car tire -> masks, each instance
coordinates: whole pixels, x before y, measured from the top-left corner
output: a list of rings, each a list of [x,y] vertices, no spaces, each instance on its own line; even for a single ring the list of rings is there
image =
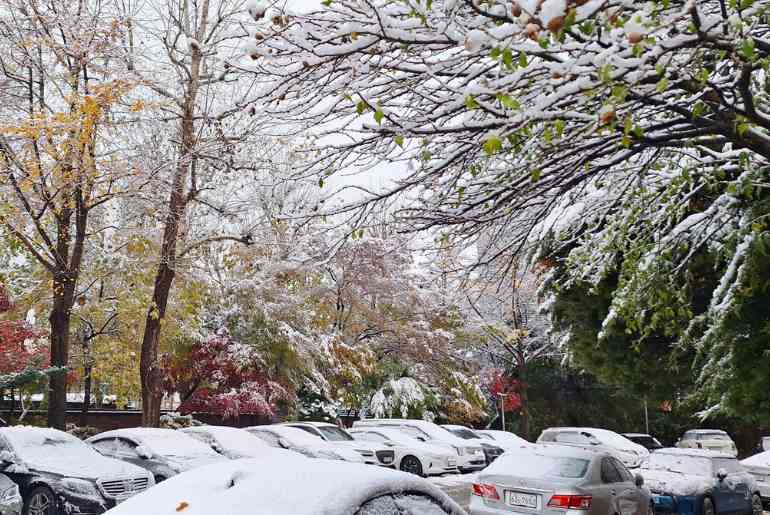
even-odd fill
[[[424,474],[422,465],[420,461],[416,456],[408,455],[403,457],[398,468],[402,471],[414,474],[423,478]]]
[[[23,503],[23,515],[57,515],[58,511],[56,497],[53,491],[46,486],[37,486],[30,491]]]
[[[752,506],[751,515],[763,515],[764,508],[762,500],[760,496],[756,493],[752,495]]]
[[[716,515],[715,509],[713,501],[710,497],[704,497],[702,502],[702,506],[701,515]]]

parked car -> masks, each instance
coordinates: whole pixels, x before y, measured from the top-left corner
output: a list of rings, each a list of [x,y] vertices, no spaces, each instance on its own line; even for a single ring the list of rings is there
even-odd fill
[[[420,476],[445,474],[458,472],[457,465],[457,454],[451,446],[435,444],[418,440],[397,429],[382,427],[372,427],[368,428],[351,429],[350,433],[357,440],[375,442],[392,447],[395,452],[395,467],[403,471],[412,473]]]
[[[501,447],[493,444],[471,429],[465,426],[447,424],[443,424],[442,427],[454,435],[466,440],[468,440],[481,446],[485,456],[486,464],[489,465],[503,453],[504,449]]]
[[[770,502],[770,452],[766,451],[755,455],[741,461],[742,466],[751,474],[757,483],[758,490],[762,499],[766,504]]]
[[[365,463],[378,465],[388,467],[394,467],[395,461],[395,454],[393,450],[379,443],[371,442],[363,442],[355,440],[347,431],[335,425],[322,422],[292,422],[284,425],[297,428],[316,436],[336,447],[345,447],[354,450],[363,456]]]
[[[588,515],[652,515],[652,506],[649,490],[644,487],[641,476],[634,476],[614,455],[598,449],[550,445],[533,445],[508,451],[485,470],[479,473],[473,485],[470,506],[470,515],[509,515],[513,513],[539,514],[584,513]]]
[[[85,440],[103,455],[137,465],[149,471],[158,483],[181,472],[227,459],[207,445],[179,431],[166,428],[141,428],[119,429],[102,433]]]
[[[563,445],[582,446],[589,446],[601,449],[614,455],[627,467],[632,468],[639,467],[644,460],[650,455],[649,451],[644,447],[631,441],[616,433],[608,430],[595,428],[582,428],[560,427],[558,428],[549,428],[543,431],[537,441],[539,443],[558,443]]]
[[[12,481],[9,477],[3,474],[0,474],[0,515],[21,515],[23,504],[23,502],[18,485]]]
[[[652,493],[656,513],[670,513],[709,515],[743,514],[748,515],[762,515],[763,511],[761,497],[755,480],[741,465],[736,458],[730,455],[701,449],[664,448],[651,454],[649,460],[644,463],[640,471]]]
[[[464,511],[444,493],[427,481],[414,475],[388,469],[338,461],[320,460],[303,460],[302,467],[280,455],[274,459],[230,461],[194,470],[173,478],[110,511],[108,515],[242,515],[400,515],[404,514],[437,515],[465,515]]]
[[[760,441],[760,448],[764,451],[770,451],[770,437],[765,436],[767,437],[762,437]]]
[[[620,435],[637,444],[641,445],[651,452],[658,450],[664,447],[656,438],[648,434],[638,433],[623,433]]]
[[[533,444],[509,431],[493,430],[477,430],[475,433],[494,442],[497,445],[506,450],[510,450],[519,448],[523,446],[529,446]]]
[[[230,459],[251,458],[258,458],[264,454],[266,450],[272,448],[264,440],[242,429],[223,426],[210,426],[195,426],[182,429],[182,432],[209,446],[215,451]]]
[[[458,469],[462,472],[469,472],[483,469],[486,465],[486,460],[481,446],[471,444],[467,441],[452,434],[445,429],[434,423],[422,420],[404,419],[367,419],[354,421],[353,428],[378,427],[389,427],[398,429],[419,440],[431,443],[441,443],[451,445],[458,454]]]
[[[139,467],[103,456],[74,436],[59,430],[20,426],[0,428],[0,461],[2,461],[3,471],[19,488],[2,483],[3,492],[0,505],[17,504],[19,492],[23,500],[23,515],[52,515],[76,513],[89,514],[102,513],[125,499],[148,488],[154,484],[151,474]]]
[[[364,463],[364,458],[358,453],[351,449],[343,447],[336,447],[321,439],[297,428],[277,424],[273,425],[253,426],[244,429],[262,439],[272,447],[287,449],[304,455],[311,458],[315,458],[347,461],[357,463]]]
[[[737,458],[737,449],[735,443],[725,431],[719,430],[711,430],[697,429],[691,430],[685,432],[681,439],[677,442],[676,447],[680,448],[699,449],[704,449],[728,454]]]

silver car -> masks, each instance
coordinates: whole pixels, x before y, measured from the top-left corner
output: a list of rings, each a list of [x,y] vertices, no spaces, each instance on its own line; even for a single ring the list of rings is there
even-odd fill
[[[624,465],[610,453],[586,448],[541,444],[508,451],[478,475],[477,481],[473,484],[470,508],[471,515],[508,515],[515,513],[522,515],[564,515],[565,511],[589,515],[653,515],[653,509],[649,490],[643,486],[643,478],[632,475]]]
[[[770,504],[770,451],[765,451],[743,460],[741,463],[746,470],[753,476],[757,484],[757,489],[761,496],[762,500],[765,504]]]

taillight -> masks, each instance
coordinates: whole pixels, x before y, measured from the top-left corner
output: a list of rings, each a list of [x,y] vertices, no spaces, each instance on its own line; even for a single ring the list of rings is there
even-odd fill
[[[495,500],[499,500],[500,498],[494,485],[486,484],[475,484],[475,482],[472,486],[472,490],[473,494],[482,497],[489,499]]]
[[[590,496],[556,494],[554,494],[548,502],[548,507],[552,508],[563,509],[589,510],[591,506],[592,497]]]

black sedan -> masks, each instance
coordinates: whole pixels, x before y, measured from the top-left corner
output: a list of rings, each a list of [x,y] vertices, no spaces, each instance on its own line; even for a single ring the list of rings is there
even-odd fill
[[[72,435],[53,429],[18,426],[0,428],[0,460],[4,473],[18,485],[23,501],[23,515],[68,515],[73,514],[86,515],[103,513],[121,501],[146,489],[153,484],[152,476],[142,469],[120,461],[106,458]]]

